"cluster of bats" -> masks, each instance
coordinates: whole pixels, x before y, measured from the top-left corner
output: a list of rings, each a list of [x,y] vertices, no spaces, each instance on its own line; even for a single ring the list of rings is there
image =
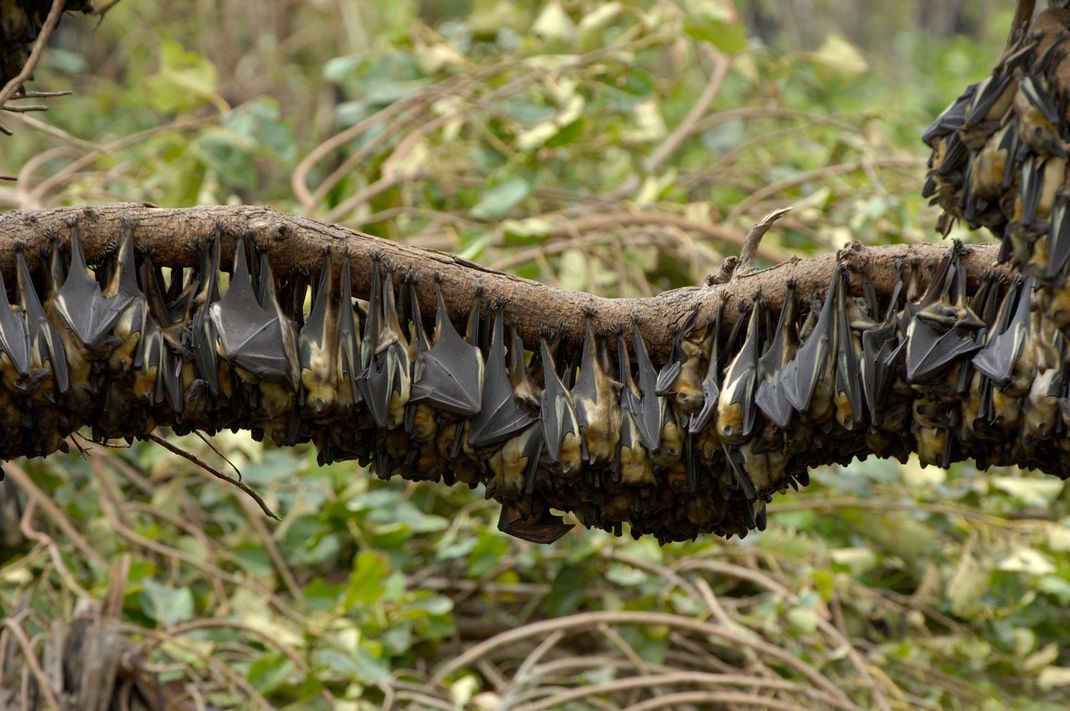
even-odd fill
[[[552,541],[571,527],[556,512],[570,512],[585,525],[678,541],[706,533],[741,536],[766,524],[765,506],[774,492],[808,482],[807,469],[872,453],[904,459],[915,450],[923,462],[942,465],[971,456],[984,464],[1018,463],[1052,469],[1067,458],[1069,414],[1063,332],[1036,307],[1041,290],[1036,279],[992,270],[970,285],[961,258],[966,248],[954,243],[935,272],[905,259],[895,291],[882,298],[864,275],[842,264],[823,294],[798,294],[790,282],[782,308],[773,310],[757,292],[735,324],[722,322],[724,304],[706,323],[691,315],[677,332],[669,361],[655,364],[636,324],[625,332],[598,331],[589,319],[581,349],[570,349],[550,331],[529,351],[507,318],[508,304],[475,295],[464,323],[453,324],[439,293],[435,322],[424,324],[414,284],[385,263],[374,261],[368,300],[352,297],[350,257],[325,253],[320,274],[276,279],[267,256],[250,237],[211,233],[196,268],[163,268],[137,249],[132,224],[115,250],[90,270],[75,221],[68,240],[54,239],[47,259],[17,251],[15,283],[0,285],[0,457],[45,455],[62,447],[65,436],[85,427],[98,442],[146,437],[159,425],[181,432],[244,429],[282,445],[313,442],[323,462],[350,459],[373,465],[379,476],[485,485],[486,495],[502,502],[501,529],[530,541]],[[229,271],[221,262],[221,243],[235,240]]]
[[[435,321],[424,324],[414,283],[386,263],[352,264],[348,255],[325,254],[319,275],[274,277],[266,253],[249,237],[212,233],[195,269],[165,268],[137,249],[131,224],[114,250],[89,270],[76,223],[41,256],[18,251],[14,284],[0,283],[0,457],[45,455],[62,447],[66,435],[85,427],[97,441],[146,437],[159,425],[179,432],[245,429],[282,445],[312,442],[323,462],[349,459],[372,465],[379,475],[480,485],[503,505],[500,528],[523,539],[548,543],[570,530],[562,511],[588,526],[676,541],[707,533],[732,536],[763,528],[771,494],[808,483],[808,468],[872,454],[942,466],[971,457],[981,466],[1015,464],[1070,475],[1070,397],[1065,334],[1070,322],[1070,191],[1066,191],[1066,99],[1057,88],[1068,54],[1070,12],[1055,9],[1018,35],[992,76],[970,87],[939,117],[923,138],[934,150],[925,192],[946,210],[940,225],[946,233],[955,219],[991,229],[1003,241],[1001,260],[1013,264],[968,280],[962,258],[966,248],[954,242],[935,271],[905,259],[893,289],[877,290],[861,271],[842,262],[823,293],[803,294],[790,282],[779,310],[755,292],[734,324],[723,318],[724,302],[708,321],[691,314],[678,329],[668,362],[653,362],[639,323],[621,331],[598,330],[590,313],[581,347],[572,349],[551,331],[525,345],[508,318],[508,304],[475,294],[464,322],[453,323],[439,293]],[[373,272],[366,301],[350,292],[354,268]],[[221,264],[222,243],[235,241],[233,263]]]

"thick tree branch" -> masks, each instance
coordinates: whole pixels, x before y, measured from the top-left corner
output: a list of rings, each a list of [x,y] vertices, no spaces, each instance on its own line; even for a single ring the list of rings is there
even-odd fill
[[[774,310],[782,305],[787,280],[795,280],[799,297],[825,293],[836,267],[837,254],[793,261],[751,273],[728,284],[677,289],[644,299],[606,298],[560,289],[512,275],[492,271],[460,257],[408,246],[337,226],[259,206],[209,206],[167,210],[135,203],[0,213],[0,267],[11,284],[16,246],[25,246],[33,264],[47,256],[52,235],[68,241],[71,221],[77,220],[89,261],[98,261],[117,249],[125,220],[134,222],[137,247],[151,254],[156,263],[171,266],[194,266],[206,237],[218,223],[231,235],[223,243],[224,265],[232,260],[234,235],[250,234],[268,251],[275,274],[318,274],[325,250],[330,250],[337,265],[346,251],[352,256],[354,294],[366,295],[371,276],[373,257],[379,257],[415,282],[426,320],[433,319],[435,276],[441,278],[445,302],[456,323],[462,322],[479,287],[488,301],[507,299],[507,313],[529,345],[536,343],[541,332],[561,326],[565,341],[577,344],[583,339],[584,313],[594,313],[596,327],[608,331],[626,329],[634,319],[640,325],[645,341],[660,361],[668,357],[675,328],[695,310],[700,321],[711,316],[723,299],[727,302],[723,327],[727,329],[746,309],[756,291],[760,291]],[[882,296],[890,293],[896,283],[900,261],[918,259],[924,266],[935,267],[948,245],[936,242],[929,244],[865,247],[855,242],[840,254],[853,274],[865,273]],[[995,264],[996,248],[988,245],[971,247],[963,258],[971,281]]]

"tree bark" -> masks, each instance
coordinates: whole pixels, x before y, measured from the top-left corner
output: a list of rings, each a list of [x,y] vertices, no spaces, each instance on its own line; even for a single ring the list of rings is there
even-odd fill
[[[947,252],[948,245],[939,243],[869,247],[854,242],[839,253],[788,262],[745,275],[729,283],[676,289],[647,298],[608,298],[561,289],[513,275],[493,271],[462,258],[441,252],[425,250],[262,206],[208,206],[168,209],[134,203],[0,213],[0,267],[8,284],[12,284],[16,248],[23,245],[33,267],[48,256],[53,238],[69,241],[71,224],[76,220],[89,262],[100,262],[116,250],[126,224],[133,226],[136,245],[160,265],[193,267],[208,235],[218,226],[224,228],[223,264],[230,265],[236,235],[252,236],[268,252],[274,273],[281,278],[295,274],[318,274],[326,252],[337,267],[344,253],[351,255],[353,294],[366,299],[375,257],[415,284],[426,322],[432,322],[435,306],[434,281],[439,278],[446,305],[455,323],[462,323],[479,289],[488,303],[505,299],[507,318],[516,324],[526,345],[533,348],[541,335],[561,329],[563,340],[577,347],[583,338],[585,314],[591,314],[596,328],[606,332],[626,331],[634,321],[656,360],[664,361],[669,355],[675,330],[694,311],[699,324],[710,318],[722,301],[726,304],[722,329],[727,332],[748,308],[754,295],[760,292],[774,310],[781,308],[787,282],[795,280],[798,299],[825,293],[840,259],[848,267],[854,291],[861,293],[859,275],[865,274],[882,297],[890,294],[898,278],[897,264],[918,259],[928,273]],[[971,283],[995,264],[997,249],[994,245],[971,246],[964,257]]]

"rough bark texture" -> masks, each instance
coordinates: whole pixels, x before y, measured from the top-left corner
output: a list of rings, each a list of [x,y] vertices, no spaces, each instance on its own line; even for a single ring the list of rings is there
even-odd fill
[[[88,261],[97,263],[117,249],[125,221],[132,221],[138,248],[151,255],[156,263],[171,266],[194,266],[205,241],[217,224],[224,227],[223,264],[233,260],[234,235],[250,235],[269,253],[275,274],[281,278],[294,273],[317,274],[327,250],[337,265],[346,251],[352,257],[354,295],[366,298],[375,256],[415,282],[426,321],[434,319],[434,278],[440,278],[446,304],[456,324],[462,322],[476,291],[482,287],[485,300],[505,299],[507,318],[516,324],[526,344],[534,347],[540,334],[561,327],[565,341],[577,345],[582,341],[585,313],[593,313],[596,328],[610,332],[627,330],[634,318],[656,360],[664,361],[670,353],[674,331],[696,308],[698,323],[710,317],[722,300],[727,300],[723,330],[727,332],[739,317],[746,312],[755,293],[760,291],[772,309],[780,309],[788,280],[796,281],[799,298],[824,294],[835,270],[837,254],[790,262],[749,274],[727,284],[676,289],[645,299],[613,299],[559,289],[527,279],[490,270],[453,255],[415,248],[337,226],[259,206],[206,206],[172,210],[133,203],[0,213],[0,269],[12,284],[16,247],[24,245],[33,267],[48,256],[52,238],[69,241],[70,223],[77,218]],[[854,243],[839,254],[853,272],[864,272],[884,297],[895,287],[900,261],[919,259],[929,272],[946,253],[947,243],[867,247]],[[971,246],[963,259],[972,282],[995,264],[996,246]]]

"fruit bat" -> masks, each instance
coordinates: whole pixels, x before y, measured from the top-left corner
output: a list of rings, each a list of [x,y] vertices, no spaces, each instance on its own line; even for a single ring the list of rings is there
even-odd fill
[[[404,431],[417,442],[428,443],[433,441],[438,431],[438,425],[436,412],[429,402],[417,402],[411,396],[405,412]],[[417,365],[431,348],[430,341],[423,324],[415,283],[409,283],[409,309],[413,326],[413,345],[415,350],[414,365],[414,391]]]
[[[128,372],[133,368],[139,368],[143,360],[143,346],[141,342],[148,319],[148,305],[146,297],[138,283],[134,251],[133,227],[131,223],[126,223],[123,230],[124,234],[116,259],[115,268],[102,295],[107,299],[120,299],[126,301],[113,327],[113,333],[119,342],[109,357],[109,364],[113,372]]]
[[[1008,116],[999,132],[983,146],[970,167],[971,192],[973,196],[987,200],[998,200],[1010,185],[1014,176],[1013,168],[1019,149],[1019,140],[1018,118],[1012,114]]]
[[[620,384],[614,381],[608,372],[604,358],[604,352],[594,332],[592,318],[589,314],[585,324],[585,333],[578,375],[571,392],[578,423],[584,439],[588,463],[605,465],[614,461],[619,445],[621,417],[618,394]]]
[[[520,539],[539,544],[549,544],[554,542],[570,531],[574,526],[570,524],[565,524],[562,519],[545,511],[536,515],[525,517],[517,510],[509,505],[503,504],[498,523],[499,531]]]
[[[391,384],[391,374],[386,372],[387,360],[378,353],[379,342],[383,336],[382,293],[382,284],[379,259],[374,257],[371,282],[369,290],[368,309],[360,351],[361,367],[356,379],[363,400],[366,404],[377,427],[384,428],[387,422]]]
[[[65,348],[62,340],[51,324],[38,297],[24,252],[21,248],[16,248],[16,261],[18,301],[25,319],[30,351],[30,362],[32,370],[43,369],[46,362],[55,380],[55,389],[63,395],[69,390],[69,373]]]
[[[351,403],[360,403],[362,399],[357,380],[362,368],[362,355],[358,322],[355,316],[351,282],[352,277],[350,257],[348,253],[344,254],[340,278],[339,317],[338,332],[339,356],[338,377],[343,386],[348,386]]]
[[[847,282],[846,268],[840,264],[836,278],[837,300],[836,372],[835,401],[838,424],[846,430],[852,430],[863,422],[865,417],[864,402],[864,387],[862,383],[859,360],[859,347],[854,338],[847,303],[850,298]]]
[[[997,326],[992,329],[985,344],[971,360],[975,368],[999,386],[1009,382],[1026,343],[1030,321],[1029,317],[1032,297],[1033,279],[1030,275],[1022,283],[1019,276],[1016,282],[1016,286],[1008,291],[1001,306]]]
[[[361,376],[366,384],[364,398],[379,428],[393,429],[404,422],[404,410],[411,394],[410,345],[400,325],[395,298],[392,277],[389,271],[382,281],[381,294],[369,301],[369,327],[378,326],[378,333],[373,345],[369,350],[371,354],[369,367]],[[373,324],[371,314],[373,310],[378,312],[378,324]]]
[[[656,387],[656,394],[661,397],[667,397],[674,406],[685,418],[701,409],[704,401],[702,386],[703,371],[702,364],[707,339],[695,338],[695,312],[692,311],[674,334],[673,352],[670,360],[659,372]]]
[[[275,280],[273,276],[267,249],[258,249],[260,266],[259,270],[260,280],[261,305],[267,312],[275,314],[282,339],[282,346],[285,354],[287,367],[287,375],[285,379],[294,393],[298,390],[300,381],[300,364],[297,343],[297,332],[294,324],[285,314],[281,303],[275,294]]]
[[[778,427],[783,429],[788,426],[793,411],[790,402],[786,397],[782,375],[786,366],[792,359],[798,346],[795,319],[795,292],[798,284],[793,279],[788,281],[784,301],[773,339],[758,363],[758,380],[754,400],[759,409]]]
[[[207,239],[207,248],[200,264],[199,287],[190,304],[196,308],[193,314],[189,339],[198,375],[206,384],[212,396],[217,396],[219,392],[219,368],[217,350],[217,337],[209,311],[212,305],[219,301],[219,293],[217,276],[220,269],[221,230],[218,226]]]
[[[923,134],[922,141],[931,148],[935,147],[937,139],[946,137],[961,128],[964,122],[967,110],[972,103],[979,83],[975,83],[968,86],[959,97],[952,101]]]
[[[1014,109],[1020,124],[1021,139],[1035,153],[1042,156],[1053,155],[1066,156],[1066,149],[1060,137],[1061,115],[1042,75],[1026,74],[1020,81],[1014,99]]]
[[[688,429],[691,434],[697,434],[703,430],[715,414],[720,391],[720,354],[719,347],[721,317],[723,313],[725,302],[722,298],[719,302],[713,317],[707,327],[708,334],[709,356],[706,374],[702,381],[703,404],[701,409],[689,419]]]
[[[1070,258],[1070,197],[1060,194],[1056,199],[1050,226],[1048,260],[1045,271],[1045,277],[1050,280],[1062,275]]]
[[[887,312],[881,324],[862,333],[862,347],[863,357],[860,365],[861,379],[867,408],[874,426],[882,423],[885,404],[890,393],[893,377],[896,369],[895,362],[904,345],[898,339],[899,332],[897,314],[899,301],[904,285],[901,272],[894,287]]]
[[[835,282],[828,287],[824,302],[811,332],[797,351],[795,357],[784,369],[784,391],[789,401],[798,413],[810,413],[810,406],[819,385],[832,377],[832,352],[836,335],[835,328]]]
[[[747,502],[755,502],[758,498],[758,493],[754,483],[745,470],[745,460],[740,447],[736,446],[723,445],[730,481],[743,495]],[[750,528],[754,527],[752,522]]]
[[[907,381],[913,383],[929,382],[958,359],[973,353],[980,347],[976,340],[976,332],[984,325],[966,304],[965,287],[965,274],[960,262],[961,245],[957,243],[943,260],[920,303],[907,309],[914,314],[907,327],[905,353]]]
[[[258,378],[289,380],[291,365],[283,341],[282,329],[289,324],[280,324],[277,314],[269,312],[259,304],[251,283],[243,239],[239,238],[235,248],[235,260],[228,290],[219,301],[210,304],[208,312],[213,332],[218,340],[218,352],[231,363],[244,369]]]
[[[524,404],[537,412],[541,407],[541,389],[532,378],[524,359],[524,345],[516,329],[511,327],[510,331],[511,345],[509,355],[509,365],[510,381],[514,390],[514,397],[517,403]]]
[[[629,486],[652,486],[656,484],[647,449],[643,442],[640,430],[635,413],[641,409],[641,397],[637,390],[632,374],[627,346],[623,338],[618,336],[617,345],[620,377],[623,384],[620,397],[621,427],[619,461],[619,475],[622,482]]]
[[[337,369],[339,341],[339,317],[341,305],[334,303],[335,291],[329,251],[323,254],[323,265],[313,299],[311,310],[307,319],[301,328],[298,339],[298,353],[305,406],[314,414],[323,414],[333,405],[339,384]]]
[[[479,414],[482,402],[484,367],[482,356],[478,348],[464,340],[453,326],[446,309],[440,287],[436,281],[435,288],[437,305],[435,325],[430,349],[417,354],[413,366],[413,381],[410,402],[426,401],[446,412],[463,417],[472,417]]]
[[[583,443],[573,403],[570,394],[558,375],[550,349],[545,339],[540,339],[540,355],[543,372],[544,388],[541,396],[540,419],[548,461],[559,466],[561,474],[568,475],[578,474],[582,467]]]
[[[109,353],[117,344],[119,339],[111,334],[113,327],[132,297],[120,293],[110,298],[105,297],[97,281],[89,275],[77,224],[71,223],[71,262],[65,281],[53,296],[52,303],[64,326],[77,338],[78,344],[88,350]]]
[[[494,474],[493,484],[498,499],[515,500],[531,495],[535,488],[536,476],[543,447],[542,428],[533,424],[514,435],[494,451],[487,463]]]
[[[727,368],[717,407],[717,427],[720,438],[727,444],[741,444],[752,432],[757,410],[754,404],[758,364],[761,346],[761,318],[764,307],[760,294],[755,294],[742,347]]]
[[[1001,119],[1012,106],[1017,88],[1015,80],[1020,76],[1022,67],[1033,58],[1034,44],[1029,44],[1005,57],[990,76],[980,81],[976,89],[961,130],[963,134],[972,137],[978,133],[981,141],[985,136],[987,127]]]
[[[31,350],[29,333],[25,321],[13,309],[8,299],[6,286],[0,273],[0,349],[5,357],[3,368],[4,383],[17,389],[26,389],[29,384],[31,361]]]
[[[514,387],[510,380],[506,359],[506,346],[504,322],[504,306],[500,304],[495,313],[485,371],[485,378],[479,412],[471,422],[469,429],[469,445],[476,448],[488,447],[501,443],[533,423],[537,416],[527,408],[519,407],[514,396]]]
[[[666,415],[666,401],[656,395],[657,375],[639,331],[638,324],[632,323],[632,340],[635,353],[638,382],[639,398],[633,402],[633,413],[643,443],[648,452],[652,454],[661,447],[662,430]]]

